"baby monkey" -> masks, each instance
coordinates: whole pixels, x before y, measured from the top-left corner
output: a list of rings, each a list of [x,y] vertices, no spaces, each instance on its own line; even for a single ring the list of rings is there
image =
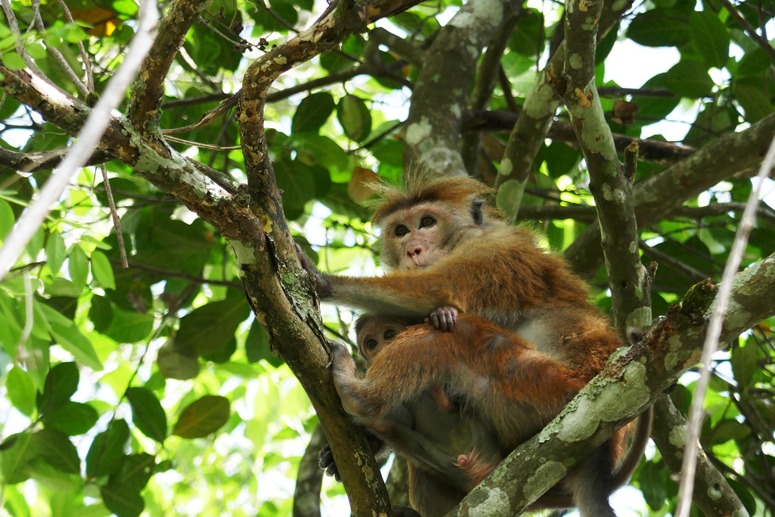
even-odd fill
[[[492,427],[484,421],[468,414],[458,401],[451,399],[444,386],[434,386],[403,406],[399,414],[391,413],[376,424],[371,422],[369,427],[386,441],[387,445],[406,457],[412,470],[419,468],[431,475],[439,476],[463,495],[469,491],[493,470],[506,455],[499,447],[497,438]],[[360,352],[369,364],[402,332],[409,326],[409,320],[396,317],[369,315],[363,315],[355,322],[356,338]],[[447,319],[450,313],[445,307],[431,314],[434,326],[447,328],[445,324],[438,324],[440,320],[454,325],[454,317]],[[425,473],[411,472],[410,478]],[[410,495],[410,500],[417,500],[416,496]]]

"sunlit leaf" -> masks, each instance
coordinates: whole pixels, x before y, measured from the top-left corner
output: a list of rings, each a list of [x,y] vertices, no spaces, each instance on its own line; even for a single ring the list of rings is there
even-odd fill
[[[729,46],[730,40],[729,35],[723,23],[719,18],[717,14],[711,11],[697,11],[692,13],[690,20],[690,28],[693,41],[699,50],[708,65],[714,67],[721,67],[725,65],[729,56]]]
[[[70,362],[66,362],[57,364],[50,369],[46,378],[45,387],[43,393],[38,396],[37,402],[38,410],[44,413],[51,409],[63,404],[70,399],[77,389],[79,380],[79,373],[76,363]]]
[[[324,92],[318,92],[310,95],[301,101],[293,117],[291,128],[293,133],[302,133],[317,132],[326,121],[335,109],[335,102],[331,94]]]
[[[91,261],[92,269],[95,279],[99,285],[106,289],[115,289],[115,282],[112,267],[107,257],[104,253],[94,250],[91,255]]]
[[[54,468],[63,472],[68,473],[76,474],[80,473],[80,460],[75,446],[65,434],[55,429],[45,428],[33,434],[32,441],[32,447],[36,449],[41,458]]]
[[[354,141],[359,142],[363,141],[370,134],[372,121],[370,112],[363,100],[353,95],[347,94],[340,101],[336,107],[337,117],[344,130],[345,134]]]
[[[167,421],[166,414],[157,397],[150,391],[144,388],[138,387],[132,387],[127,390],[126,395],[130,403],[132,409],[133,423],[147,436],[162,444],[167,436]]]
[[[68,258],[68,266],[70,277],[75,286],[79,288],[83,288],[88,277],[89,267],[89,263],[88,258],[83,250],[80,246],[77,245],[72,247],[71,251]]]
[[[174,427],[172,434],[185,438],[198,438],[206,436],[216,431],[226,423],[230,414],[230,403],[225,397],[209,395],[201,398],[191,404],[184,409]]]
[[[15,408],[27,416],[31,416],[35,410],[36,406],[36,389],[28,373],[15,365],[8,373],[6,381],[6,386],[8,397]]]
[[[121,467],[126,457],[125,448],[129,438],[129,428],[125,421],[119,419],[111,422],[109,428],[105,431],[97,435],[92,442],[86,457],[86,474],[90,477],[97,477],[115,472]]]
[[[66,401],[51,408],[43,414],[42,420],[46,426],[55,428],[63,432],[67,435],[77,435],[84,434],[93,428],[97,422],[99,415],[95,409],[89,405],[84,403],[70,401]]]

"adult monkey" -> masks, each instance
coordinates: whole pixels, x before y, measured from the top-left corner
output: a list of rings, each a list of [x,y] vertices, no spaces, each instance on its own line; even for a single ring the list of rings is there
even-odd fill
[[[378,418],[435,385],[447,385],[453,397],[468,401],[475,413],[492,425],[503,447],[509,451],[530,437],[559,412],[557,401],[567,399],[564,390],[530,385],[550,372],[539,364],[566,367],[569,377],[586,381],[602,370],[609,355],[622,343],[604,316],[588,300],[587,288],[562,259],[539,248],[530,230],[509,225],[482,204],[489,188],[470,178],[438,178],[413,184],[406,192],[385,187],[382,193],[385,200],[376,210],[373,222],[382,229],[383,244],[382,263],[393,272],[383,277],[350,277],[321,274],[307,257],[299,255],[306,270],[313,276],[320,299],[362,309],[370,313],[422,319],[439,307],[450,307],[461,312],[475,314],[517,334],[517,338],[481,345],[487,370],[475,364],[461,371],[462,338],[442,341],[445,334],[429,327],[414,327],[377,358],[363,381],[354,375],[349,356],[336,348],[333,365],[335,380],[346,409],[363,421]],[[565,482],[583,516],[615,516],[607,500],[613,486],[613,465],[624,430],[619,432],[580,464]],[[519,397],[535,389],[537,405],[525,406]],[[530,371],[521,364],[527,350],[534,360]],[[514,339],[523,340],[523,346],[515,346]],[[444,345],[457,346],[455,350],[444,350]]]

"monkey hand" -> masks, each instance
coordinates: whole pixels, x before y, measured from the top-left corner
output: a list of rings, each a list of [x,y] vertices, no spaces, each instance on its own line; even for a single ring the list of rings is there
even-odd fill
[[[320,448],[318,455],[318,466],[325,471],[325,475],[333,476],[338,481],[342,480],[335,462],[330,446],[327,444]]]
[[[456,308],[449,306],[445,306],[435,309],[426,320],[431,322],[436,329],[447,332],[451,332],[454,328],[456,323],[458,312]]]
[[[328,279],[320,272],[312,261],[302,250],[300,246],[297,243],[295,247],[297,256],[303,268],[312,278],[314,282],[316,292],[320,298],[325,298],[331,295],[331,285]]]
[[[383,405],[379,399],[375,399],[370,389],[369,382],[365,379],[361,379],[357,374],[356,364],[345,346],[340,343],[331,342],[332,371],[335,388],[340,397],[343,409],[349,414],[355,417],[356,421],[362,424],[369,425],[377,421],[384,409]]]

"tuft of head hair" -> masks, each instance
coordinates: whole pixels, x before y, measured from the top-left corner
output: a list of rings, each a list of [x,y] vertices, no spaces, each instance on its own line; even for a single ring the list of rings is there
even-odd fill
[[[475,200],[482,200],[492,193],[492,189],[480,182],[470,177],[442,177],[436,176],[428,179],[414,181],[404,189],[389,185],[383,184],[376,188],[379,199],[373,217],[373,223],[377,225],[387,216],[397,211],[420,203],[436,201],[462,205],[468,205]]]

